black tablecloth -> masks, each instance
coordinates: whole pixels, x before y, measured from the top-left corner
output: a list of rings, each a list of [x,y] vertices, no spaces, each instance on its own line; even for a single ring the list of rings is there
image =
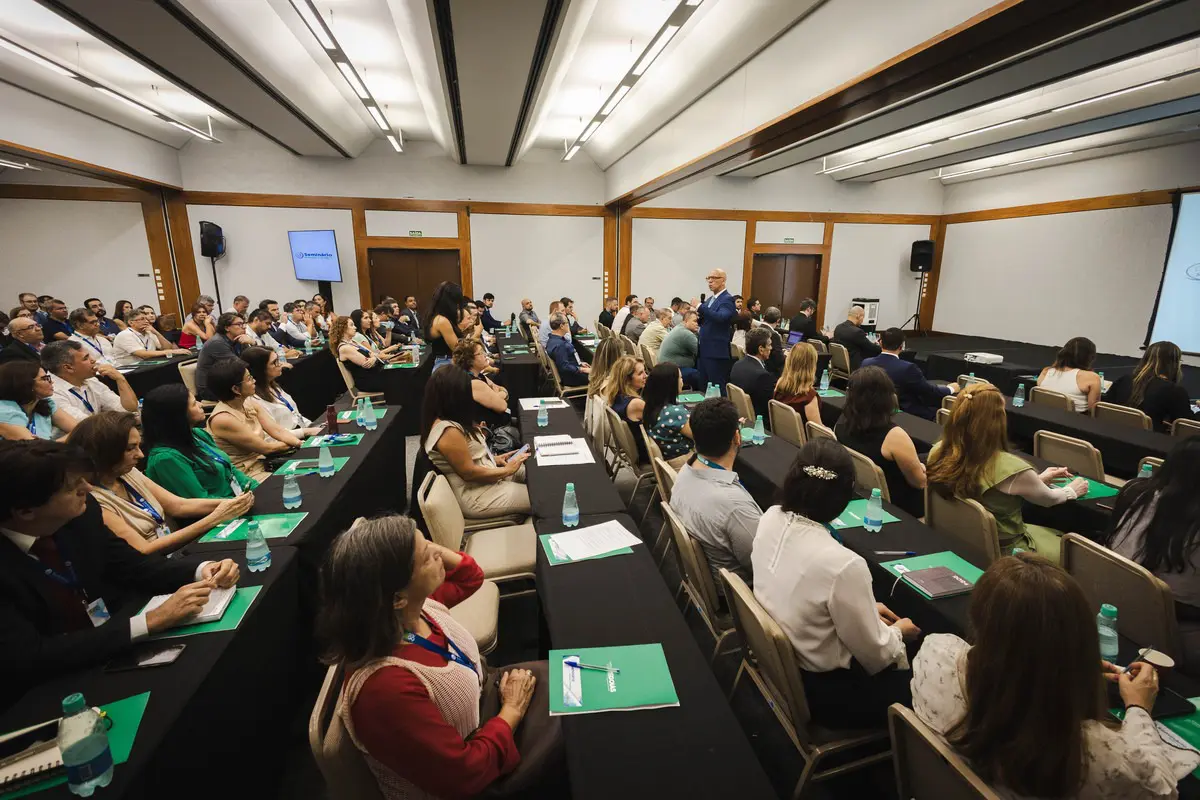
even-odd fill
[[[95,795],[100,798],[160,798],[274,797],[290,740],[288,729],[300,699],[298,676],[301,668],[297,606],[298,569],[294,548],[272,548],[273,564],[265,573],[249,573],[241,556],[234,556],[242,568],[241,586],[264,586],[237,630],[197,635],[175,640],[187,646],[177,661],[167,666],[112,673],[97,667],[49,681],[29,692],[0,719],[0,731],[10,731],[61,716],[61,701],[66,695],[81,690],[90,705],[100,705],[147,691],[151,693],[128,763],[116,766],[112,784]],[[65,784],[33,796],[39,798],[72,798]]]
[[[414,368],[384,369],[384,399],[388,405],[397,411],[405,435],[417,435],[420,431],[422,402],[426,383],[432,373],[433,359],[432,349],[427,347],[422,349],[422,359],[419,366]]]
[[[1014,355],[1019,358],[1020,353],[1001,348],[987,351],[1005,357],[1005,361],[998,364],[985,364],[967,361],[964,352],[944,351],[928,353],[925,369],[928,378],[950,381],[956,381],[959,375],[966,375],[974,373],[977,378],[986,380],[1000,388],[1003,393],[1011,396],[1016,390],[1019,383],[1025,383],[1027,393],[1036,382],[1037,375],[1049,362],[1039,364],[1010,360]]]
[[[584,464],[548,467],[538,467],[535,455],[525,462],[526,475],[533,515],[538,518],[560,519],[566,483],[574,482],[581,514],[624,513],[626,508],[615,486],[599,462]],[[539,436],[568,434],[575,438],[584,438],[584,431],[577,412],[571,408],[548,409],[548,425],[542,429],[536,426],[536,411],[521,411],[519,419],[524,442],[533,450],[534,437]]]
[[[325,347],[308,354],[288,361],[293,367],[284,370],[279,379],[279,384],[295,399],[299,412],[315,421],[320,421],[328,405],[333,404],[346,389],[331,352]]]
[[[195,354],[172,356],[166,363],[138,367],[123,373],[131,387],[139,398],[143,398],[148,392],[160,386],[181,381],[179,370],[180,364],[197,359]],[[109,382],[111,388],[116,386]]]
[[[518,334],[507,336],[497,336],[500,349],[500,381],[509,392],[510,412],[515,415],[520,413],[519,399],[540,396],[540,361],[530,346],[531,353],[525,354],[510,354],[503,351],[506,345],[526,345],[525,339]]]
[[[568,716],[562,721],[574,800],[628,800],[646,798],[776,798],[774,792],[712,672],[645,546],[635,546],[633,554],[551,567],[539,546],[536,583],[554,648],[563,648],[662,643],[680,703],[678,708]],[[582,526],[616,519],[636,535],[638,527],[625,515],[583,516]],[[556,518],[536,522],[538,534],[561,532],[561,521]]]

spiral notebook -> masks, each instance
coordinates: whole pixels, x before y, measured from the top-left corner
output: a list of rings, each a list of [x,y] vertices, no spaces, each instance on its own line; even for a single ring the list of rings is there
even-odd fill
[[[65,772],[60,751],[56,743],[58,719],[0,736],[0,751],[8,755],[0,758],[0,792],[8,792],[38,781],[53,777],[61,772]]]

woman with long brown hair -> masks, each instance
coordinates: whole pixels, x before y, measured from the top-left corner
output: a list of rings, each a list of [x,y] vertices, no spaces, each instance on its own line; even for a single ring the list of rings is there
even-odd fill
[[[1002,553],[1008,554],[1017,546],[1036,552],[1058,563],[1060,531],[1025,523],[1022,514],[1023,500],[1046,507],[1077,499],[1087,492],[1087,480],[1077,477],[1066,486],[1057,488],[1049,486],[1052,481],[1070,476],[1066,468],[1049,468],[1039,474],[1027,462],[1007,451],[1007,433],[1004,397],[993,384],[975,383],[964,388],[954,405],[940,441],[931,450],[927,463],[927,482],[932,490],[948,495],[980,502],[996,519]]]
[[[1169,430],[1176,418],[1200,419],[1200,413],[1194,412],[1186,390],[1182,385],[1182,352],[1178,346],[1168,340],[1152,343],[1146,350],[1140,362],[1132,374],[1123,376],[1116,381],[1110,390],[1106,399],[1111,402],[1138,408],[1151,417],[1155,430]]]
[[[1158,692],[1158,675],[1151,665],[1136,661],[1125,674],[1101,659],[1092,606],[1075,580],[1050,562],[1028,553],[995,561],[976,584],[971,596],[969,620],[973,645],[952,634],[928,634],[913,662],[912,705],[919,717],[967,759],[977,774],[1006,796],[1050,798],[1131,798],[1176,797],[1176,782],[1200,764],[1200,754],[1166,745],[1160,738],[1149,713]],[[1118,683],[1126,714],[1120,725],[1107,714],[1104,680]]]
[[[1067,395],[1071,399],[1075,412],[1086,413],[1095,407],[1101,396],[1101,377],[1091,369],[1095,360],[1096,346],[1089,338],[1076,337],[1069,340],[1058,352],[1054,363],[1041,371],[1037,380],[1037,386]]]
[[[773,399],[791,407],[802,415],[806,421],[822,424],[819,400],[815,385],[818,355],[814,347],[806,342],[800,342],[793,346],[787,356],[780,379],[776,383]]]
[[[339,360],[354,380],[357,390],[369,392],[384,392],[384,379],[382,374],[384,363],[380,355],[353,341],[357,329],[351,317],[343,316],[334,320],[330,327],[329,338],[329,347],[335,358]]]
[[[627,355],[619,358],[610,367],[608,380],[603,396],[608,405],[630,427],[638,450],[640,463],[648,463],[648,455],[645,450],[645,444],[637,429],[642,422],[645,409],[645,403],[641,396],[649,375],[642,359]]]

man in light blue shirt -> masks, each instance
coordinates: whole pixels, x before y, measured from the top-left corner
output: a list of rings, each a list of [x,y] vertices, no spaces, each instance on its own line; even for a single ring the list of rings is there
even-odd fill
[[[541,323],[537,335],[540,346],[545,350],[548,345],[548,341],[551,331],[550,317],[556,313],[560,313],[564,310],[561,301],[555,300],[550,303],[549,311],[547,320]],[[564,329],[561,335],[567,342],[571,342],[571,337],[569,329]]]

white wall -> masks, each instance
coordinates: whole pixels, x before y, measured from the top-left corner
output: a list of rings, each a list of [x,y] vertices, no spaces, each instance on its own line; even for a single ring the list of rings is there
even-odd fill
[[[360,306],[352,219],[350,210],[274,208],[188,205],[188,213],[201,293],[215,296],[211,264],[200,252],[199,222],[205,220],[222,226],[227,246],[226,256],[216,263],[223,308],[231,308],[234,295],[243,294],[250,298],[252,307],[262,299],[274,299],[281,304],[301,297],[308,298],[317,293],[317,282],[295,279],[287,233],[292,230],[335,230],[343,282],[332,284],[334,307],[344,314]]]
[[[643,298],[648,295],[655,298],[657,307],[666,306],[674,295],[688,300],[707,292],[705,277],[708,271],[715,268],[725,269],[727,276],[727,289],[732,294],[741,294],[745,245],[745,221],[677,220],[634,218],[632,224],[631,292]]]
[[[427,237],[458,238],[458,228],[458,214],[449,212],[391,211],[366,210],[365,215],[367,236],[409,237],[415,230],[418,236]]]
[[[929,238],[930,228],[926,225],[860,224],[835,224],[830,258],[825,316],[825,324],[832,327],[844,319],[853,297],[880,298],[878,329],[901,325],[915,311],[919,290],[917,275],[909,270],[912,241]]]
[[[757,221],[755,232],[755,243],[823,244],[825,224],[821,223]]]
[[[45,200],[0,199],[0,241],[3,245],[3,271],[0,280],[0,303],[6,311],[17,304],[18,293],[27,291],[39,294],[52,294],[64,301],[71,310],[81,306],[88,297],[101,297],[110,313],[120,299],[161,308],[155,286],[141,205],[137,203]]]
[[[573,299],[580,324],[590,329],[602,308],[603,296],[603,219],[598,217],[543,216],[472,214],[470,218],[473,282],[473,289],[477,299],[489,292],[495,295],[494,317],[501,320],[521,311],[520,301],[525,298],[532,300],[539,317],[545,321],[550,300],[567,296]]]
[[[1082,212],[948,225],[934,323],[937,331],[994,337],[1057,346],[1073,336],[1088,336],[1101,352],[1137,356],[1143,342],[1163,268],[1172,216],[1170,205]]]

